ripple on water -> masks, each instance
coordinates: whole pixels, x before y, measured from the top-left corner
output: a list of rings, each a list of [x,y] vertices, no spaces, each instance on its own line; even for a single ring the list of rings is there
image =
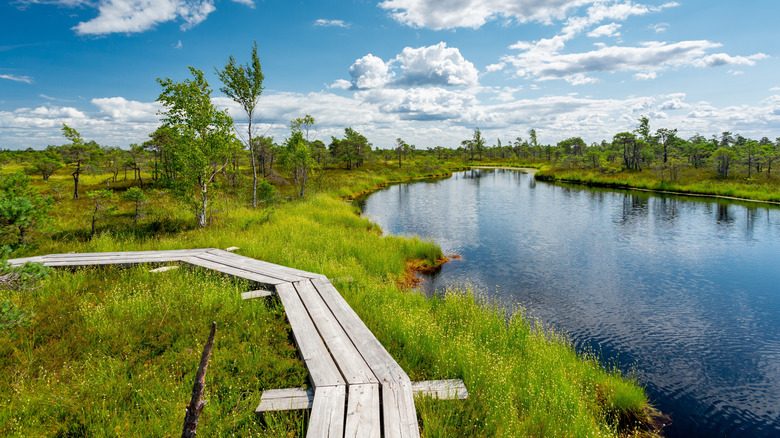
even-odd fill
[[[427,286],[432,290],[467,281],[509,306],[519,304],[527,308],[530,314],[567,332],[577,345],[599,353],[607,363],[616,363],[623,371],[633,371],[657,406],[674,420],[665,432],[669,437],[752,436],[780,436],[780,294],[776,293],[780,278],[780,209],[769,207],[750,208],[725,202],[637,193],[571,188],[535,182],[526,174],[485,170],[458,174],[440,183],[397,186],[372,194],[361,207],[389,234],[415,234],[438,241],[445,252],[462,254],[462,262],[447,264]]]

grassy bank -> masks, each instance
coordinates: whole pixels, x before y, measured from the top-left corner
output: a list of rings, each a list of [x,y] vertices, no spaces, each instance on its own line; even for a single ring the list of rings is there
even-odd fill
[[[707,171],[698,169],[688,169],[681,171],[676,180],[659,177],[655,172],[648,170],[637,172],[619,172],[611,174],[605,174],[595,170],[575,170],[553,169],[546,168],[534,175],[538,180],[579,184],[611,188],[638,189],[670,193],[698,195],[776,203],[780,203],[780,180],[760,175],[750,179],[741,178],[719,179]]]
[[[326,275],[413,380],[463,378],[471,396],[465,401],[417,400],[422,436],[615,436],[628,433],[631,423],[648,407],[645,393],[637,384],[598,364],[594,357],[576,354],[567,337],[526,318],[520,308],[511,315],[465,289],[448,291],[443,297],[430,299],[399,285],[409,260],[436,261],[442,251],[432,242],[383,235],[376,225],[360,217],[354,207],[341,199],[392,181],[447,173],[448,168],[434,169],[375,165],[354,172],[330,168],[317,177],[314,192],[305,199],[278,203],[256,210],[246,207],[244,199],[226,196],[216,202],[216,220],[205,230],[190,228],[191,218],[162,192],[153,196],[144,219],[134,224],[128,203],[102,222],[97,238],[85,240],[85,201],[57,200],[55,226],[13,256],[45,253],[239,246],[240,254]],[[0,435],[20,436],[123,435],[165,436],[178,434],[200,351],[212,320],[219,324],[216,348],[206,381],[208,403],[201,422],[203,436],[298,436],[305,430],[305,413],[276,415],[263,422],[252,415],[262,390],[303,385],[306,375],[292,345],[280,305],[273,299],[240,303],[237,295],[248,286],[196,271],[176,270],[155,276],[138,268],[56,272],[39,290],[24,292],[2,291],[2,298],[27,315],[28,321],[0,333],[0,401]]]

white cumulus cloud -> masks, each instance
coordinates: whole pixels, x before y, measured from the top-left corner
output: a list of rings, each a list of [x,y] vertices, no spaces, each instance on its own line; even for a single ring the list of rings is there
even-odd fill
[[[148,30],[161,23],[175,20],[179,18],[184,20],[183,29],[188,29],[202,22],[215,8],[211,0],[196,1],[174,0],[103,0],[98,3],[98,16],[88,21],[80,23],[73,28],[78,33],[84,35],[95,35],[115,33],[136,33]]]
[[[453,91],[438,87],[429,87],[425,88],[395,89],[385,89],[369,90],[361,92],[357,95],[358,99],[377,105],[379,110],[386,113],[398,114],[402,120],[416,120],[420,121],[435,120],[444,120],[457,118],[464,113],[465,109],[478,103],[475,97],[469,93]]]
[[[156,113],[162,109],[162,105],[156,102],[148,103],[130,100],[128,100],[123,97],[112,97],[108,98],[95,98],[90,101],[99,108],[100,112],[117,121],[150,122],[159,122],[159,117]]]
[[[373,54],[369,54],[357,60],[349,69],[351,82],[340,79],[331,84],[329,88],[341,88],[370,89],[391,86],[411,87],[416,86],[474,86],[478,84],[479,73],[472,63],[466,60],[457,48],[449,47],[443,41],[435,45],[415,48],[405,47],[400,54],[386,62]]]
[[[766,59],[770,56],[762,53],[759,53],[745,57],[746,56],[732,56],[725,53],[718,53],[705,56],[697,60],[694,64],[699,67],[711,67],[729,65],[742,65],[751,66],[755,65],[756,61]]]
[[[409,26],[421,28],[429,28],[437,30],[462,27],[471,28],[479,28],[487,22],[502,18],[510,19],[519,22],[537,21],[547,23],[555,19],[561,19],[565,17],[568,11],[577,7],[598,2],[598,0],[549,0],[545,1],[537,0],[387,0],[379,3],[379,7],[389,11],[392,17],[399,22]]]
[[[348,70],[352,78],[352,85],[356,88],[360,89],[373,88],[379,88],[383,87],[391,80],[394,75],[390,70],[388,65],[380,58],[371,54],[369,54],[357,60]]]
[[[611,37],[620,36],[620,32],[618,32],[622,25],[615,23],[604,25],[598,27],[586,35],[593,38],[606,37]]]
[[[465,60],[457,48],[447,47],[446,43],[442,42],[432,46],[416,48],[407,47],[395,58],[395,62],[399,64],[402,70],[402,74],[398,82],[403,85],[438,85],[461,86],[472,86],[478,84],[478,71],[471,62]]]
[[[690,105],[682,101],[686,98],[686,93],[676,93],[668,96],[668,100],[664,101],[658,109],[666,111],[673,110],[685,109],[690,107]]]
[[[649,72],[645,73],[637,73],[633,75],[634,79],[639,80],[651,80],[656,79],[658,75],[657,74],[656,72]]]
[[[500,63],[491,64],[486,66],[485,69],[488,72],[493,72],[502,70],[506,65],[506,63],[502,62],[498,62]]]
[[[541,40],[534,45],[526,44],[520,47],[531,47],[518,55],[504,56],[501,60],[515,66],[518,75],[540,80],[563,79],[576,84],[589,83],[583,80],[583,75],[599,72],[637,71],[636,79],[654,79],[653,73],[666,68],[687,65],[699,67],[708,67],[727,64],[732,65],[754,65],[757,60],[767,58],[763,53],[746,57],[721,54],[707,55],[707,51],[721,46],[721,44],[703,40],[670,43],[664,42],[647,42],[638,47],[616,46],[602,46],[595,50],[581,53],[560,53],[561,45],[553,39]]]
[[[180,20],[183,22],[180,27],[184,31],[197,25],[206,19],[208,15],[216,10],[213,0],[18,0],[17,5],[23,9],[32,4],[51,4],[69,8],[83,7],[90,7],[97,8],[98,14],[96,18],[78,23],[73,29],[80,35],[102,35],[114,33],[137,33],[149,30],[161,23]],[[231,0],[233,1],[254,8],[254,0]]]

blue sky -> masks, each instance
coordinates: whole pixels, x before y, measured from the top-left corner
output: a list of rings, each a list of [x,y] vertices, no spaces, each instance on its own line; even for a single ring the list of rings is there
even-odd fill
[[[246,121],[239,108],[218,91],[220,84],[214,72],[232,54],[241,63],[248,61],[253,41],[257,41],[265,78],[265,90],[259,104],[261,130],[281,141],[288,134],[289,120],[308,114],[315,116],[318,137],[325,142],[351,125],[377,146],[390,147],[398,136],[419,147],[456,146],[478,126],[493,145],[498,137],[505,143],[536,129],[541,142],[554,143],[571,136],[582,136],[589,144],[634,128],[640,115],[649,116],[652,128],[677,128],[684,138],[698,133],[708,137],[726,130],[753,138],[780,138],[780,34],[775,23],[780,7],[776,0],[735,1],[469,0],[301,1],[221,0],[13,0],[0,6],[0,148],[38,148],[66,142],[59,131],[63,122],[77,129],[86,139],[122,147],[141,142],[159,125],[158,77],[188,78],[188,65],[205,71],[217,105],[230,110],[241,130]]]

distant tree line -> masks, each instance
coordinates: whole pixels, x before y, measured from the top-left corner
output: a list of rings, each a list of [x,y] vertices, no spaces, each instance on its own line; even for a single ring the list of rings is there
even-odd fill
[[[137,203],[134,221],[138,219],[144,195],[141,187],[151,185],[169,189],[191,209],[199,226],[204,227],[209,223],[209,201],[215,189],[245,190],[244,175],[251,169],[251,206],[256,207],[274,197],[275,185],[294,184],[298,196],[304,197],[321,168],[337,166],[349,171],[360,168],[373,161],[401,167],[415,165],[431,171],[445,162],[511,162],[519,164],[550,163],[560,168],[597,170],[604,173],[650,170],[675,181],[682,169],[709,171],[724,179],[738,174],[747,178],[762,177],[771,178],[780,154],[780,138],[754,140],[729,132],[707,138],[697,134],[687,139],[679,137],[676,129],[662,128],[652,131],[648,117],[642,116],[633,130],[617,133],[611,139],[587,145],[581,137],[570,137],[553,144],[539,144],[536,129],[528,129],[526,139],[519,136],[503,143],[499,137],[491,146],[478,127],[456,147],[438,146],[422,150],[400,138],[386,148],[376,147],[354,128],[346,127],[342,138],[333,136],[328,144],[317,138],[316,120],[308,114],[290,121],[290,135],[279,144],[272,137],[258,134],[256,116],[264,79],[255,42],[249,63],[240,66],[231,55],[222,70],[214,69],[224,86],[219,89],[241,106],[248,118],[248,128],[239,130],[226,110],[219,111],[212,103],[212,90],[202,71],[189,67],[191,78],[178,82],[167,78],[159,80],[162,123],[143,144],[131,144],[128,149],[99,145],[93,140],[85,140],[76,128],[63,124],[64,145],[49,145],[45,150],[0,151],[0,165],[12,161],[23,165],[27,174],[40,176],[46,182],[55,172],[66,173],[73,179],[73,199],[79,199],[81,177],[86,174],[109,175],[104,181],[107,191],[118,181],[130,181],[137,187],[125,198]],[[25,241],[27,230],[41,218],[10,218],[13,214],[0,212],[6,217],[0,226],[15,229],[20,241]],[[30,184],[18,176],[15,180],[5,180],[5,198],[0,198],[8,212],[22,207],[18,198],[25,190],[10,191],[14,184]],[[111,192],[89,193],[93,204],[92,234],[109,196]],[[33,201],[40,209],[51,202],[37,198]],[[62,188],[51,185],[60,198]]]

